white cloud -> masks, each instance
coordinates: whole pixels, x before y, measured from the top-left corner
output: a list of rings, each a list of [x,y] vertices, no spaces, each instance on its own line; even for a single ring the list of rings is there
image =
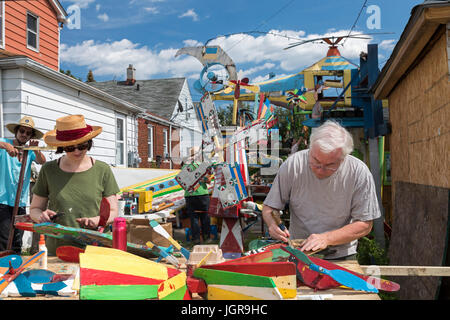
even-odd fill
[[[135,67],[138,79],[149,79],[153,77],[162,76],[178,77],[200,72],[202,66],[195,58],[188,56],[174,58],[175,54],[178,49],[166,49],[158,51],[152,50],[146,46],[142,46],[127,39],[105,43],[99,43],[92,40],[88,40],[74,46],[61,45],[61,61],[67,63],[92,69],[95,75],[101,76],[114,77],[121,79],[125,77],[127,67],[130,63]]]
[[[155,14],[159,13],[159,9],[155,7],[144,7],[144,10],[150,13]]]
[[[239,79],[246,78],[244,77],[249,77],[249,79],[251,75],[266,69],[270,70],[274,68],[276,65],[273,63],[269,63],[269,62],[262,65],[257,66],[249,69],[243,70],[242,69],[237,72],[238,78]],[[255,82],[254,79],[250,79],[251,82]]]
[[[119,41],[97,42],[90,40],[71,46],[61,44],[61,62],[71,64],[93,70],[95,75],[110,78],[124,78],[126,69],[129,64],[133,64],[137,71],[138,79],[148,79],[158,77],[180,77],[197,78],[203,66],[197,59],[188,55],[183,55],[175,58],[175,54],[179,48],[170,48],[150,47],[125,39]],[[245,76],[250,77],[251,82],[259,82],[267,79],[270,72],[276,73],[276,78],[298,72],[318,61],[326,55],[328,48],[327,44],[308,43],[286,50],[282,49],[296,41],[291,38],[311,39],[326,36],[348,34],[348,30],[340,30],[332,33],[322,34],[311,34],[305,35],[305,31],[284,30],[270,30],[275,34],[282,34],[292,39],[267,34],[256,37],[242,34],[219,38],[211,41],[209,45],[220,45],[234,61],[239,72],[240,77]],[[348,38],[344,46],[338,46],[342,56],[358,62],[360,51],[367,51],[367,45],[370,39],[360,40]],[[202,43],[194,39],[186,39],[179,47],[198,46]]]
[[[195,9],[189,9],[189,10],[182,14],[178,16],[180,18],[189,17],[193,19],[193,21],[198,21],[199,19],[197,13],[193,10]]]
[[[109,16],[105,13],[101,14],[100,14],[96,17],[99,19],[103,21],[103,22],[107,22],[109,20]]]
[[[202,46],[203,44],[203,43],[196,40],[190,39],[186,39],[188,40],[184,40],[183,43],[185,47],[191,47]]]
[[[96,11],[98,12],[100,10],[101,6],[100,4],[96,4]]]
[[[383,40],[379,45],[380,48],[386,50],[390,51],[393,50],[396,44],[397,40],[393,39],[389,39],[391,40]]]
[[[69,2],[83,9],[87,8],[91,3],[95,2],[95,0],[62,0],[62,2]]]

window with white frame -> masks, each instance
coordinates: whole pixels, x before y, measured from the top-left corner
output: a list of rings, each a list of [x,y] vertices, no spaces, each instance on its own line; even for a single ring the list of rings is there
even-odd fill
[[[168,135],[168,131],[167,129],[163,129],[164,143],[163,141],[164,153],[164,157],[167,158],[169,157],[169,152]]]
[[[39,17],[29,12],[27,14],[27,47],[33,50],[38,51],[39,49]]]
[[[4,48],[4,30],[5,20],[4,5],[4,1],[1,1],[0,4],[0,34],[0,48]]]
[[[148,160],[151,161],[153,160],[153,127],[154,126],[150,125],[148,127]]]
[[[125,165],[125,137],[126,133],[125,128],[125,116],[117,114],[116,115],[116,164],[117,166],[121,166]]]

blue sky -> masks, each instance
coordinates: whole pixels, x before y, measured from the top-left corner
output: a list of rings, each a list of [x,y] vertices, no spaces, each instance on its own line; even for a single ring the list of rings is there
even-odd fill
[[[210,44],[219,44],[234,61],[240,77],[249,77],[251,82],[264,81],[272,71],[277,77],[299,72],[324,56],[328,50],[325,44],[312,43],[287,50],[282,49],[298,39],[308,39],[332,35],[346,35],[351,31],[355,33],[380,33],[366,40],[347,39],[339,49],[342,55],[358,64],[360,51],[366,51],[368,43],[378,43],[380,68],[386,62],[408,21],[412,7],[424,1],[412,0],[341,0],[337,1],[327,0],[308,1],[302,0],[236,0],[220,1],[188,0],[60,0],[72,22],[61,31],[61,67],[85,81],[89,69],[93,70],[95,81],[120,80],[125,79],[127,65],[134,64],[138,80],[177,77],[186,77],[191,85],[199,76],[202,66],[195,58],[185,55],[175,58],[175,53],[182,47],[203,45],[208,39],[213,39]],[[270,33],[249,35],[239,33],[253,30]],[[376,11],[366,11],[374,6],[379,9],[379,20],[374,20]],[[191,89],[194,102],[201,96]]]

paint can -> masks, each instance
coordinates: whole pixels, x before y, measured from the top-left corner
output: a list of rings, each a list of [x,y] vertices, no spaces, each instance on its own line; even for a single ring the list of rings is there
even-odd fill
[[[127,251],[127,234],[126,219],[124,218],[118,217],[114,219],[113,226],[113,248],[125,251]]]

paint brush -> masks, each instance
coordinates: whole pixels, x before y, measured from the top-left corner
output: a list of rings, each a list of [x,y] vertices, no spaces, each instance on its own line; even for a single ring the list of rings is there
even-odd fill
[[[155,220],[150,220],[149,224],[155,231],[165,238],[171,243],[175,246],[174,247],[181,251],[182,255],[187,259],[189,259],[190,253],[187,249],[183,248],[177,241],[173,239],[165,229]]]
[[[285,231],[286,228],[284,224],[281,219],[280,214],[278,210],[272,210],[272,212],[271,214],[279,228],[283,231]],[[290,238],[286,238],[288,239],[288,245],[292,247],[294,247],[293,246],[292,242]]]
[[[178,260],[172,255],[168,253],[164,250],[154,244],[150,241],[147,241],[145,245],[151,249],[156,251],[160,257],[165,258],[168,262],[172,264],[178,268],[180,264]]]

